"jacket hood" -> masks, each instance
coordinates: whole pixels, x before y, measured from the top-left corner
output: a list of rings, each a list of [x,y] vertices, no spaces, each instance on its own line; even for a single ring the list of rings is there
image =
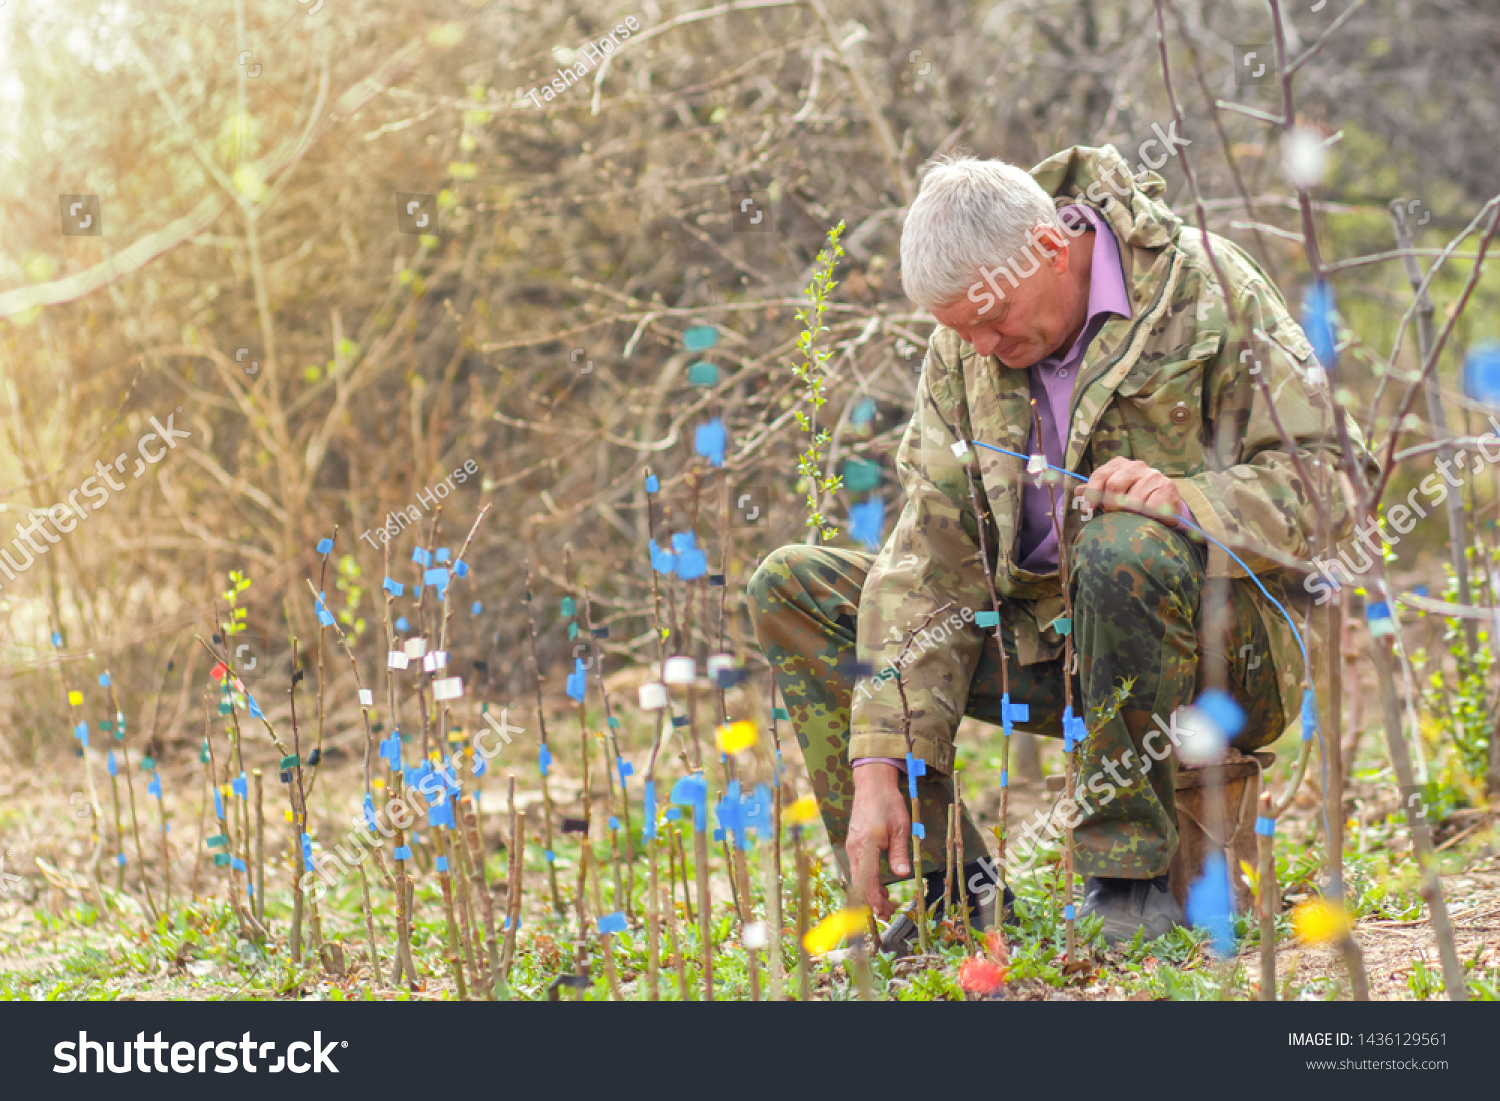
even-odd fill
[[[1176,241],[1184,222],[1159,199],[1165,193],[1165,181],[1156,173],[1141,167],[1133,173],[1114,145],[1095,147],[1079,145],[1056,153],[1030,170],[1030,174],[1059,207],[1085,198],[1108,219],[1118,238],[1132,246],[1150,249],[1162,248]]]

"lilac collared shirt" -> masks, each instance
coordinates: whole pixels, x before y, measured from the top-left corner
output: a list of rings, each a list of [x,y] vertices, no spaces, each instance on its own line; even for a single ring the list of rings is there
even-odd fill
[[[1095,231],[1086,319],[1078,337],[1068,351],[1043,358],[1028,369],[1031,396],[1035,400],[1043,438],[1038,449],[1035,426],[1029,434],[1027,453],[1044,453],[1050,465],[1064,467],[1066,441],[1070,433],[1067,418],[1076,377],[1092,341],[1112,315],[1130,319],[1132,313],[1117,242],[1106,222],[1091,208],[1082,204],[1059,208],[1059,217],[1072,216],[1063,224],[1077,227],[1081,216]],[[1028,478],[1022,493],[1022,520],[1018,551],[1018,567],[1042,575],[1058,568],[1057,539],[1051,512],[1051,492],[1056,494],[1059,525],[1073,486],[1038,487]]]

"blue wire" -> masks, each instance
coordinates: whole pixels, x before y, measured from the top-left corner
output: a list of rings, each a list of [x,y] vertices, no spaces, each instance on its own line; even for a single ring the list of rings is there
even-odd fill
[[[1177,521],[1190,528],[1221,549],[1241,567],[1263,595],[1278,611],[1291,629],[1304,659],[1304,670],[1308,686],[1305,701],[1310,702],[1310,708],[1320,749],[1325,837],[1331,837],[1327,808],[1327,793],[1328,771],[1326,745],[1322,733],[1315,694],[1311,688],[1313,679],[1308,651],[1301,635],[1286,609],[1269,593],[1250,568],[1230,549],[1195,524],[1178,516]],[[975,440],[974,445],[1014,457],[1029,461],[1031,456]],[[1087,484],[1088,478],[1071,471],[1048,464],[1047,468]]]
[[[1310,678],[1310,664],[1307,649],[1295,624],[1283,606],[1268,592],[1248,566],[1231,549],[1212,537],[1199,526],[1178,516],[1177,521],[1197,532],[1210,542],[1224,551],[1242,568],[1264,596],[1280,613],[1291,629],[1304,658],[1304,667]],[[975,445],[1029,461],[1030,456],[974,440]],[[1086,483],[1089,479],[1074,472],[1047,464],[1049,469]]]

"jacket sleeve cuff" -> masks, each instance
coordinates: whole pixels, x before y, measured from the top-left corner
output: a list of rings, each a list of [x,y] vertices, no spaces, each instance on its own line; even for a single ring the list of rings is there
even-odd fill
[[[851,761],[869,758],[897,758],[903,766],[907,750],[904,737],[897,731],[886,732],[871,731],[852,735],[850,741],[849,756]],[[912,751],[915,757],[925,760],[929,774],[951,774],[955,754],[954,746],[947,742],[939,743],[926,736],[914,735]]]

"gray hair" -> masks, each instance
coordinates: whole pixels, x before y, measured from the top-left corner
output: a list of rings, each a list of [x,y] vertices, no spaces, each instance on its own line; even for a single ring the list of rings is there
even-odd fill
[[[1060,228],[1052,199],[1024,169],[998,160],[966,156],[940,158],[929,168],[905,220],[901,240],[901,282],[908,297],[923,308],[944,306],[964,297],[982,266],[993,267],[1007,262],[1029,248],[1029,233],[1040,224]]]

